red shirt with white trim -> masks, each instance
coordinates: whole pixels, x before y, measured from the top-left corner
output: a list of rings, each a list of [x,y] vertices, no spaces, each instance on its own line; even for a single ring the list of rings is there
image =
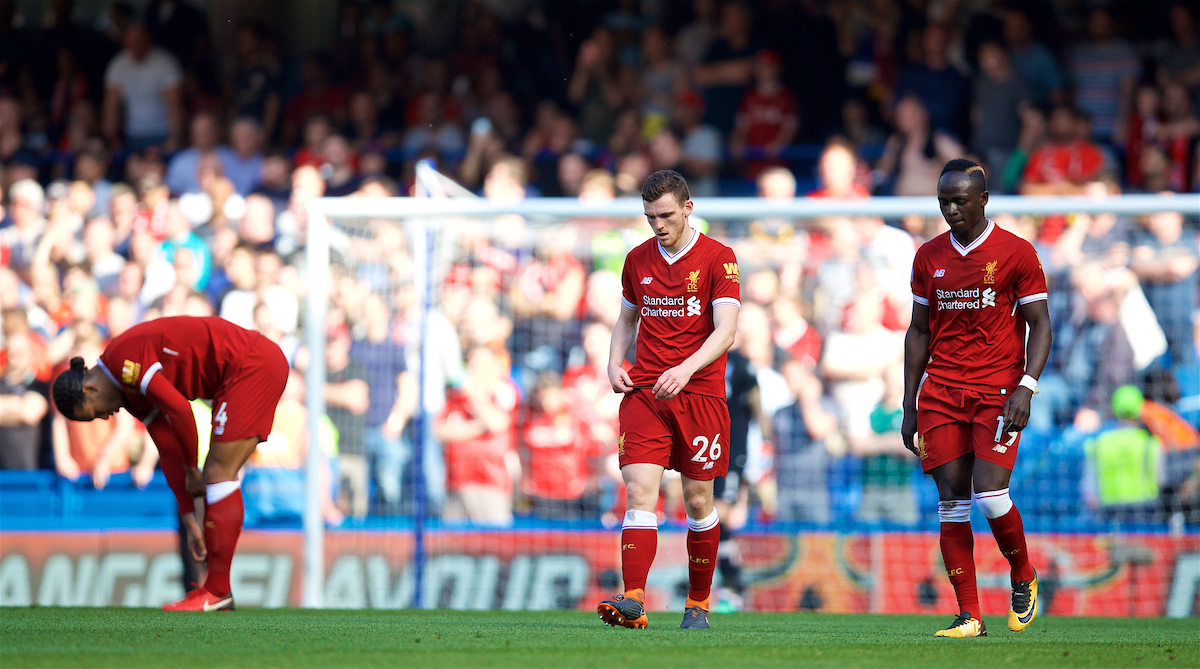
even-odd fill
[[[212,399],[228,375],[241,367],[242,358],[259,335],[218,317],[181,317],[160,318],[133,326],[111,341],[99,358],[99,363],[108,375],[121,389],[127,400],[126,409],[144,422],[156,409],[153,394],[146,394],[152,378],[160,374],[187,400]]]
[[[737,258],[729,247],[693,229],[692,238],[685,247],[672,256],[653,237],[628,253],[622,273],[622,302],[624,307],[638,312],[640,320],[636,343],[636,363],[629,373],[635,387],[652,388],[663,372],[680,364],[699,349],[707,338],[714,332],[713,309],[717,304],[732,304],[740,308],[740,288]],[[715,361],[693,375],[684,390],[692,393],[725,398],[726,353],[722,353]]]
[[[928,376],[943,385],[995,394],[1014,390],[1024,373],[1026,322],[1019,306],[1048,298],[1046,280],[1036,251],[1028,242],[998,227],[989,219],[984,233],[965,248],[947,232],[922,245],[914,258],[911,285],[914,301],[929,306],[930,358],[926,370]]]

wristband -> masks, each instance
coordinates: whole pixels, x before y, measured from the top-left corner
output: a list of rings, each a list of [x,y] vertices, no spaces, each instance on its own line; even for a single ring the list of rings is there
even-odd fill
[[[1020,381],[1018,385],[1030,389],[1034,395],[1039,394],[1038,380],[1027,374],[1025,374]]]

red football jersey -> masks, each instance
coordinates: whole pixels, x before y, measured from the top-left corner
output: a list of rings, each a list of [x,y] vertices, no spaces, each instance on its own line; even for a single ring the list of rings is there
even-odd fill
[[[914,257],[911,285],[914,301],[929,306],[930,358],[926,370],[929,376],[943,385],[991,393],[1012,392],[1024,373],[1026,322],[1018,306],[1047,298],[1047,286],[1038,256],[1032,245],[988,221],[985,231],[970,246],[961,246],[948,231],[921,246]]]
[[[541,414],[535,415],[522,427],[522,440],[527,452],[526,468],[523,472],[522,490],[528,495],[549,499],[571,500],[580,498],[585,491],[590,472],[589,460],[603,455],[602,446],[589,438],[587,426],[578,418],[567,413],[556,416]]]
[[[504,380],[491,391],[490,395],[493,407],[510,415],[514,426],[502,432],[484,434],[474,438],[461,441],[452,441],[444,443],[446,471],[446,486],[448,490],[456,491],[467,485],[489,486],[507,492],[512,491],[512,481],[506,465],[506,455],[516,449],[516,414],[520,398],[518,390],[510,381]],[[461,423],[474,418],[472,403],[462,391],[454,389],[447,392],[445,405],[441,413],[441,420]]]
[[[99,358],[99,365],[109,377],[124,393],[130,413],[144,422],[154,414],[155,406],[146,396],[146,389],[154,375],[160,374],[187,399],[212,399],[229,374],[238,370],[245,352],[250,350],[259,333],[239,327],[219,317],[167,317],[135,325],[111,341]]]
[[[639,312],[640,322],[636,345],[636,363],[629,373],[635,387],[652,388],[663,372],[678,365],[698,350],[714,329],[713,307],[719,304],[732,304],[740,307],[740,290],[737,260],[732,249],[695,230],[687,246],[672,256],[653,237],[627,254],[622,274],[622,302],[624,307]],[[684,390],[693,393],[724,398],[726,356],[723,352],[715,361],[693,375]]]

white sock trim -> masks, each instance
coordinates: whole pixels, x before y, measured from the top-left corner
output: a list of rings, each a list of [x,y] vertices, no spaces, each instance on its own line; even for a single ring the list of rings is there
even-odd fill
[[[658,524],[657,515],[651,511],[627,510],[623,519],[622,529],[658,529]]]
[[[1009,488],[998,490],[974,494],[975,502],[987,518],[994,519],[1001,517],[1008,513],[1013,507],[1009,492]]]
[[[938,513],[941,522],[960,523],[968,523],[970,518],[971,500],[956,500],[939,502]]]
[[[214,504],[227,497],[240,488],[240,480],[234,480],[215,483],[206,485],[206,503],[210,505]]]
[[[690,517],[687,518],[689,529],[693,531],[700,532],[709,530],[717,526],[719,522],[717,511],[714,509],[707,517],[698,520]]]

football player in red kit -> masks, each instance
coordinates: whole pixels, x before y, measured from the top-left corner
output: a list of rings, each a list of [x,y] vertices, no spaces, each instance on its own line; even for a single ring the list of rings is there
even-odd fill
[[[902,436],[906,447],[920,458],[924,471],[932,476],[939,490],[940,543],[944,564],[956,594],[960,613],[949,627],[935,633],[939,637],[986,637],[978,599],[973,552],[973,536],[969,520],[972,497],[988,520],[1000,550],[1010,563],[1012,592],[1008,626],[1013,632],[1024,630],[1037,614],[1037,577],[1029,559],[1021,517],[1009,496],[1009,480],[1037,382],[1049,355],[1052,338],[1045,277],[1032,245],[997,226],[983,214],[988,198],[984,169],[969,160],[955,159],[945,165],[938,183],[939,205],[950,230],[925,244],[917,252],[912,269],[913,316],[906,338]]]
[[[625,394],[620,409],[619,462],[626,487],[626,512],[622,526],[621,555],[625,592],[598,604],[598,615],[609,625],[645,629],[644,588],[657,547],[657,504],[664,469],[671,468],[682,473],[683,497],[688,518],[689,588],[682,628],[708,628],[709,598],[720,532],[713,500],[713,478],[727,474],[728,458],[724,444],[728,437],[730,421],[726,403],[725,376],[726,352],[733,340],[740,308],[738,261],[730,248],[700,233],[688,223],[693,206],[685,179],[675,171],[665,170],[650,175],[642,189],[645,215],[655,236],[628,253],[622,274],[622,309],[611,340],[607,374],[614,391]],[[621,366],[637,336],[636,363],[628,372]]]
[[[112,340],[91,369],[78,357],[55,381],[53,392],[57,408],[67,418],[79,421],[105,419],[123,408],[145,423],[159,450],[163,471],[177,499],[192,554],[198,561],[207,558],[208,571],[205,583],[178,602],[162,607],[168,611],[206,611],[233,610],[234,604],[229,581],[229,568],[243,521],[243,506],[238,473],[258,444],[267,438],[288,376],[288,364],[279,347],[265,337],[217,317],[168,317],[136,325]],[[198,469],[198,430],[189,402],[195,399],[212,400],[211,441],[203,472]],[[203,530],[199,525],[194,502],[195,497],[204,497]]]

